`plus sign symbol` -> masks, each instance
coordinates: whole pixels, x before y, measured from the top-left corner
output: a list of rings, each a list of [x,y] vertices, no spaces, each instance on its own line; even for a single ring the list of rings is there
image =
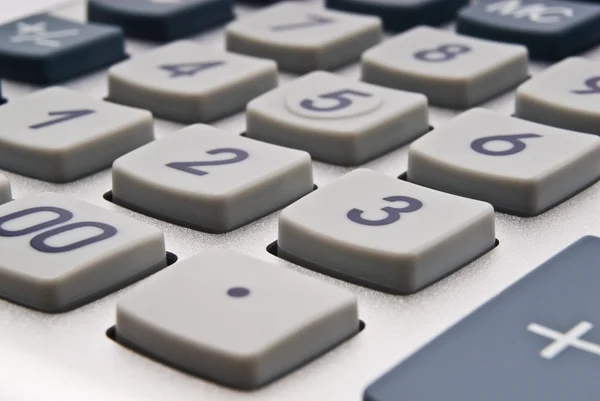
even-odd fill
[[[35,23],[19,22],[16,26],[16,34],[10,38],[11,42],[16,44],[23,43],[31,43],[40,47],[59,48],[61,47],[61,43],[60,39],[77,36],[80,34],[80,30],[75,28],[55,30],[48,30],[46,22],[41,21]]]
[[[536,323],[529,324],[527,328],[530,332],[547,338],[554,341],[540,352],[540,356],[545,359],[552,360],[571,347],[600,357],[600,345],[580,339],[595,327],[589,322],[583,321],[565,333],[562,333]]]

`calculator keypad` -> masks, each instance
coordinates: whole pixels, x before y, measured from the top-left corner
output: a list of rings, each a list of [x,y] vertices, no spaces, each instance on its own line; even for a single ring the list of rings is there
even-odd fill
[[[190,227],[213,232],[225,232],[246,224],[296,200],[313,190],[312,169],[310,156],[305,152],[284,148],[229,134],[209,126],[195,125],[145,146],[118,159],[113,166],[113,197],[116,202],[151,215]]]
[[[600,137],[550,127],[502,115],[482,109],[472,109],[413,143],[409,149],[408,176],[409,181],[443,191],[489,202],[501,210],[522,215],[536,215],[559,203],[598,179],[600,175]]]
[[[364,169],[358,169],[305,197],[283,210],[279,219],[278,255],[306,267],[334,276],[387,292],[398,294],[413,293],[456,270],[491,249],[495,244],[494,213],[489,204],[439,192]]]
[[[69,79],[107,66],[125,58],[123,34],[119,28],[105,25],[83,24],[47,15],[37,15],[0,26],[0,76],[11,79],[46,85]]]
[[[351,80],[330,73],[319,71],[304,76],[282,87],[272,91],[250,102],[247,108],[247,136],[260,140],[307,151],[316,159],[342,165],[357,165],[409,141],[426,132],[428,128],[428,118],[427,101],[423,95],[392,90]]]
[[[14,101],[0,108],[0,167],[17,173],[52,182],[64,182],[71,181],[110,166],[115,159],[132,150],[153,140],[152,116],[148,111],[135,109],[93,99],[65,88],[51,87]]]
[[[233,19],[232,1],[226,0],[88,0],[88,20],[96,22],[100,22],[120,26],[128,36],[160,41],[170,41],[198,32]]]
[[[147,280],[120,301],[117,308],[117,339],[192,373],[232,387],[248,389],[261,386],[319,355],[358,332],[359,328],[357,301],[351,292],[245,255],[227,250],[213,250],[183,261]]]
[[[47,312],[60,312],[79,306],[166,266],[166,254],[163,235],[161,231],[153,227],[77,200],[54,194],[43,194],[16,200],[0,206],[0,296],[21,304]]]
[[[600,75],[598,71],[600,63],[582,58],[569,58],[547,69],[519,87],[517,91],[515,115],[520,118],[556,127],[593,134],[600,134],[600,111],[597,106],[600,98]]]
[[[226,31],[227,49],[234,52],[272,59],[276,61],[280,69],[297,73],[302,73],[322,69],[328,70],[336,68],[359,59],[362,52],[381,41],[382,34],[381,21],[374,17],[329,10],[315,10],[299,4],[285,3],[270,7],[239,19],[228,26]]]
[[[399,35],[364,53],[362,60],[362,80],[371,83],[425,94],[432,105],[456,108],[466,108],[495,96],[522,82],[527,76],[527,50],[521,46],[503,44],[475,39],[428,27],[419,27]]]
[[[179,41],[135,57],[110,69],[109,74],[109,99],[116,102],[145,109],[160,117],[185,123],[208,122],[242,110],[251,99],[277,86],[277,68],[273,61],[218,51],[189,41]]]
[[[462,9],[459,13],[457,21],[457,31],[464,34],[499,41],[524,44],[529,50],[530,56],[535,59],[550,60],[558,60],[583,50],[595,44],[600,42],[600,6],[592,3],[585,3],[569,1],[539,0],[484,0],[476,3]]]
[[[8,179],[5,175],[1,174],[0,175],[0,204],[2,204],[8,202],[12,200],[12,193],[10,183]]]

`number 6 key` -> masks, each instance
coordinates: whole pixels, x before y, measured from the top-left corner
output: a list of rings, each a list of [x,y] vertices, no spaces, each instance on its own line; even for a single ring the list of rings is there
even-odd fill
[[[279,219],[278,255],[308,268],[362,285],[395,294],[413,293],[458,269],[493,248],[495,243],[495,226],[493,208],[489,204],[440,192],[412,184],[365,169],[358,169],[327,186],[321,188],[283,210]]]
[[[458,195],[490,202],[499,210],[519,215],[536,215],[556,205],[600,178],[600,137],[550,127],[502,115],[482,109],[472,109],[413,143],[409,149],[408,181]]]

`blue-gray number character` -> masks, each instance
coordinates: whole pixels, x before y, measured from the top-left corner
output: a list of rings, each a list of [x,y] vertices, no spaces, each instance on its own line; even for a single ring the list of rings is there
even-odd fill
[[[323,94],[318,96],[319,99],[333,100],[338,103],[328,106],[321,106],[317,105],[315,100],[309,99],[305,99],[301,101],[300,106],[307,110],[318,112],[330,112],[344,109],[352,105],[353,103],[352,97],[372,97],[372,94],[355,90],[346,89]]]
[[[399,207],[385,207],[379,210],[388,213],[385,218],[377,220],[373,220],[362,217],[364,211],[356,208],[350,210],[347,214],[347,218],[352,221],[359,224],[369,226],[383,226],[395,223],[401,219],[401,215],[417,211],[423,207],[423,203],[419,200],[408,196],[392,196],[383,198],[384,201],[393,203],[396,202],[403,202],[407,204],[405,207],[397,208]]]
[[[209,174],[209,173],[203,170],[197,169],[197,167],[226,165],[239,163],[249,158],[249,153],[244,150],[235,148],[219,148],[205,152],[210,155],[217,155],[228,154],[232,156],[225,159],[206,161],[180,162],[174,162],[166,164],[166,166],[172,168],[185,172],[199,176],[203,176]]]

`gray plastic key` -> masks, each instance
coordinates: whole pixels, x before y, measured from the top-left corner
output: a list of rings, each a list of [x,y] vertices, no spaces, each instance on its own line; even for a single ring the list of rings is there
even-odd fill
[[[303,73],[320,69],[330,70],[359,59],[361,54],[370,47],[380,42],[382,37],[382,25],[380,19],[376,17],[329,10],[319,10],[299,4],[283,3],[262,10],[233,22],[226,29],[227,50],[272,59],[277,62],[280,69],[297,73]]]
[[[537,400],[552,401],[592,401],[600,391],[598,368],[600,361],[600,317],[598,283],[600,279],[600,238],[588,236],[579,240],[540,266],[535,270],[376,381],[365,392],[364,401],[395,401],[402,400],[435,401],[445,400],[476,401]]]
[[[185,260],[149,279],[123,298],[118,305],[116,331],[119,340],[187,371],[232,387],[249,389],[261,386],[290,371],[331,348],[358,332],[359,324],[356,299],[351,292],[245,255],[228,250],[214,250]]]
[[[130,108],[91,98],[84,95],[64,88],[52,87],[13,101],[0,108],[0,167],[17,173],[52,182],[64,182],[71,181],[110,166],[116,158],[154,139],[152,117],[148,111]]]
[[[10,183],[7,177],[2,174],[0,174],[0,204],[2,204],[8,202],[12,200],[12,194],[11,190]]]
[[[409,181],[451,193],[489,202],[498,208],[513,213],[527,215],[538,214],[571,196],[600,177],[600,138],[594,136],[550,127],[506,116],[483,109],[471,109],[413,143],[409,149],[408,176]]]
[[[277,86],[277,67],[273,61],[223,52],[188,41],[179,41],[137,56],[113,67],[109,71],[109,97],[112,101],[149,110],[157,116],[185,123],[208,122],[242,110],[251,99]]]
[[[332,163],[346,165],[357,165],[410,141],[428,131],[428,115],[427,100],[423,95],[393,90],[363,83],[329,73],[320,71],[311,73],[266,94],[250,102],[247,108],[247,136],[261,140],[307,151],[316,159]]]
[[[166,265],[166,253],[162,231],[148,225],[80,201],[56,194],[43,194],[16,200],[0,206],[0,297],[47,312],[60,312],[78,306],[156,271]]]
[[[425,94],[433,105],[456,108],[466,108],[495,96],[522,82],[528,77],[527,61],[527,50],[524,46],[504,44],[460,35],[450,32],[422,26],[401,34],[364,53],[362,60],[362,79],[367,82],[399,89],[417,92]]]
[[[547,69],[522,85],[517,89],[516,108],[515,116],[543,124],[587,133],[600,134],[600,111],[598,107],[600,96],[600,85],[599,62],[580,58],[569,58]]]
[[[495,242],[495,226],[493,209],[489,204],[439,192],[364,169],[358,169],[331,184],[323,187],[283,210],[279,222],[278,251],[280,256],[317,271],[380,290],[398,294],[413,293],[456,270],[491,249]]]
[[[246,224],[292,202],[313,190],[311,158],[307,153],[264,143],[235,135],[231,135],[210,126],[195,125],[127,154],[113,164],[113,195],[115,202],[169,221],[211,232],[225,232]]]

